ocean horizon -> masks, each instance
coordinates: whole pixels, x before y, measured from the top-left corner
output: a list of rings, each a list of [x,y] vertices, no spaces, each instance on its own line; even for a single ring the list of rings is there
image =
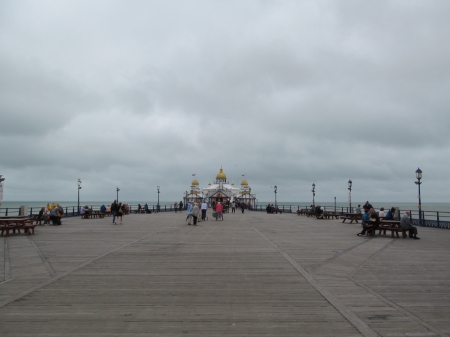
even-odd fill
[[[2,201],[1,204],[0,209],[12,209],[19,208],[22,206],[28,206],[28,208],[37,208],[45,206],[49,203],[57,203],[64,207],[77,207],[77,201]],[[418,211],[418,204],[409,202],[377,202],[375,201],[371,203],[377,210],[382,207],[386,208],[398,207],[402,210],[409,210]],[[422,203],[422,211],[443,212],[450,212],[450,203]],[[297,201],[289,201],[287,202],[277,202],[277,205],[282,206],[288,206],[307,207],[313,203],[310,201],[305,201],[301,202]],[[334,207],[335,204],[337,208],[349,207],[349,203],[331,201],[327,202],[319,201],[314,204],[329,207]],[[110,205],[112,201],[80,201],[81,206],[87,205],[96,208],[102,205]],[[127,201],[125,202],[135,207],[139,204],[144,205],[146,202],[149,206],[157,204],[157,201]],[[160,201],[161,207],[168,207],[173,206],[174,201]],[[274,200],[270,201],[259,201],[256,203],[258,207],[263,207],[269,203],[274,204]],[[359,203],[352,203],[352,207],[356,207]]]

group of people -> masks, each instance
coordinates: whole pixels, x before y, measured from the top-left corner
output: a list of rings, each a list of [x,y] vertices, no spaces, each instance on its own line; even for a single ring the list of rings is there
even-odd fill
[[[124,214],[128,214],[127,205],[119,202],[116,201],[118,200],[114,200],[114,201],[111,205],[111,210],[113,218],[112,221],[114,225],[117,225],[117,221],[121,220],[120,221],[120,224],[122,224]]]
[[[144,210],[145,213],[151,213],[151,210],[149,208],[147,202],[144,206],[143,208],[139,203],[138,206],[137,213],[140,213],[142,209],[143,210]]]
[[[54,209],[50,210],[46,207],[42,207],[38,214],[37,218],[36,219],[36,224],[40,221],[44,221],[44,224],[49,224],[50,219],[51,220],[53,225],[58,226],[56,225],[61,225],[61,219],[64,214],[62,207],[58,205],[57,207],[53,207],[53,208]]]
[[[368,201],[363,205],[364,213],[362,216],[362,231],[356,235],[361,236],[366,235],[367,232],[371,232],[379,229],[380,221],[380,216],[387,220],[394,220],[395,208],[393,207],[385,213],[384,208],[385,207],[381,207],[379,212],[376,212],[371,204]],[[421,239],[417,235],[418,233],[417,228],[412,225],[410,219],[411,212],[407,210],[400,220],[400,227],[409,232],[409,237],[416,240]],[[359,208],[359,213],[361,213],[360,209],[360,205],[356,208],[357,214]]]

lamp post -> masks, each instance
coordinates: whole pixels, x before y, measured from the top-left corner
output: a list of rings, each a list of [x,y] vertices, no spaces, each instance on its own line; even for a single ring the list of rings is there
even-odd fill
[[[274,188],[275,198],[275,207],[277,207],[277,187],[275,184]]]
[[[422,172],[419,167],[415,172],[416,174],[417,181],[414,183],[418,185],[418,199],[419,203],[418,207],[419,211],[419,225],[422,226],[422,220],[421,201],[421,194],[420,189],[422,174]]]
[[[5,178],[3,178],[3,175],[0,175],[0,206],[3,198],[3,181],[5,181]]]
[[[80,189],[82,188],[81,185],[82,182],[81,181],[79,177],[78,179],[77,183],[78,187],[78,190],[77,188],[78,192],[78,213],[80,213]]]
[[[313,182],[312,186],[312,190],[311,190],[313,194],[313,207],[315,211],[315,185]]]
[[[187,209],[188,197],[188,191],[186,191],[185,194],[186,195],[185,200],[185,209]]]
[[[159,198],[160,190],[160,186],[157,186],[158,200],[158,205],[159,203]]]
[[[249,200],[251,208],[253,209],[253,204],[251,198],[251,189],[249,186]]]
[[[352,182],[350,179],[348,182],[349,197],[349,201],[350,213],[352,213],[351,198]]]
[[[116,190],[117,194],[117,200],[116,198],[118,204],[119,201],[118,194],[120,190],[117,186]]]

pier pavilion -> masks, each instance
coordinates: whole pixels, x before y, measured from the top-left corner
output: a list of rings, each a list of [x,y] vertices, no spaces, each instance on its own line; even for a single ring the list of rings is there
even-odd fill
[[[196,178],[192,181],[189,194],[187,190],[184,198],[185,202],[205,200],[210,204],[214,201],[224,203],[235,201],[249,203],[254,208],[256,198],[255,194],[251,194],[251,187],[245,179],[241,181],[240,187],[235,187],[234,183],[228,181],[227,177],[222,168],[221,168],[213,183],[208,183],[208,187],[201,188],[199,182]]]

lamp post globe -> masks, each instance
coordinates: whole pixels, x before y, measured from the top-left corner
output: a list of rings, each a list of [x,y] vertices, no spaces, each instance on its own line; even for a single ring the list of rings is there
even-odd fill
[[[421,193],[420,188],[422,176],[422,169],[421,171],[419,167],[415,172],[416,174],[417,181],[414,183],[418,185],[418,198],[419,206],[418,204],[419,216],[419,225],[422,226],[422,219],[421,200]]]

